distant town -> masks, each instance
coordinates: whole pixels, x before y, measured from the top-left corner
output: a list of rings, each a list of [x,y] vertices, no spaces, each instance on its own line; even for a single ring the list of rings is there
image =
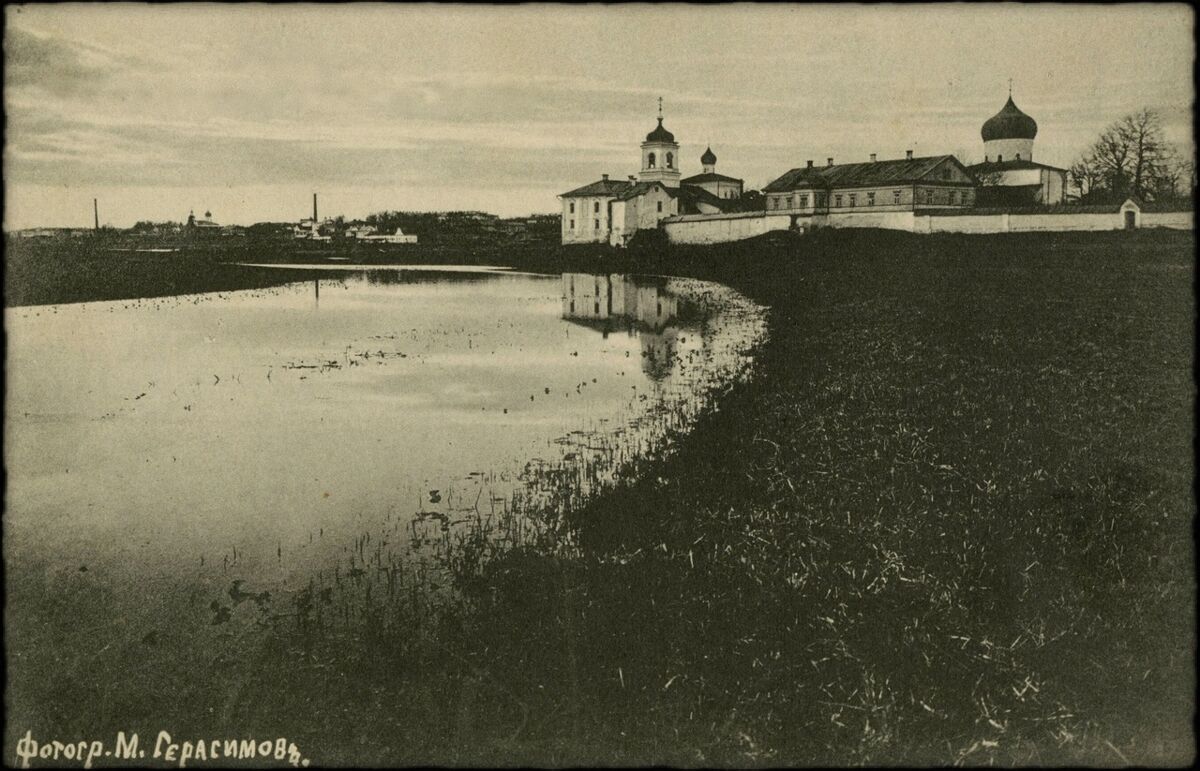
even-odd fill
[[[229,242],[244,239],[313,244],[415,245],[425,237],[452,237],[466,233],[478,236],[489,236],[505,242],[539,240],[558,235],[559,220],[558,214],[533,214],[523,217],[503,217],[480,211],[415,212],[397,211],[381,211],[360,219],[347,219],[342,215],[320,217],[318,194],[313,194],[311,215],[293,222],[259,222],[248,226],[220,223],[219,216],[210,210],[203,211],[202,216],[193,211],[180,221],[139,221],[129,228],[101,225],[100,200],[93,201],[94,225],[89,228],[51,227],[31,228],[14,231],[11,235],[21,239],[44,240],[67,239],[100,236],[124,237],[147,242],[183,243],[206,242]]]

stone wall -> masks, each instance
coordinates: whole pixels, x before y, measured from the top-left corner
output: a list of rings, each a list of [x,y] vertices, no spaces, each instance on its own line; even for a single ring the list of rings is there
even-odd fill
[[[697,244],[719,243],[742,240],[777,230],[789,230],[792,226],[792,216],[785,214],[769,214],[761,212],[716,215],[688,215],[672,217],[662,223],[670,243]]]

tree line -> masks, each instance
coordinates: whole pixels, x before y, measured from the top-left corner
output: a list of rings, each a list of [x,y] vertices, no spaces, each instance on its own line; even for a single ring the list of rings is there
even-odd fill
[[[1182,202],[1191,200],[1196,183],[1194,158],[1168,143],[1165,137],[1160,112],[1150,108],[1144,108],[1109,125],[1069,169],[1071,183],[1081,203],[1107,202],[1132,196],[1144,201]]]

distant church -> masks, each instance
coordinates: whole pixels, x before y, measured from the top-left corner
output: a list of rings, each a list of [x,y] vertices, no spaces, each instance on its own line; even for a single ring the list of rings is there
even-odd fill
[[[1033,145],[1038,129],[1036,121],[1016,107],[1010,90],[1008,101],[998,113],[983,123],[981,131],[984,147],[984,162],[967,167],[980,184],[977,196],[977,206],[1001,206],[1047,204],[1062,204],[1066,199],[1066,170],[1034,161]]]
[[[660,98],[658,123],[641,144],[641,170],[637,176],[629,176],[627,180],[610,180],[606,173],[597,181],[558,196],[562,203],[562,240],[563,244],[594,243],[627,244],[639,230],[656,228],[662,219],[676,214],[712,214],[739,209],[743,188],[743,180],[716,173],[717,157],[709,146],[700,159],[703,173],[681,179],[679,147],[673,134],[664,127]]]

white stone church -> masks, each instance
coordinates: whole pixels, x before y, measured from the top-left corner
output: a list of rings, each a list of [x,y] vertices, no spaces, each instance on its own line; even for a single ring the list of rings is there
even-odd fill
[[[716,173],[717,159],[710,146],[701,157],[702,173],[681,179],[679,146],[673,134],[662,125],[661,100],[658,124],[641,143],[641,169],[638,175],[622,180],[612,180],[607,173],[599,180],[558,196],[562,203],[562,242],[566,244],[589,243],[607,243],[618,246],[626,245],[639,230],[655,229],[664,218],[681,214],[717,214],[738,209],[743,190],[743,180]]]

